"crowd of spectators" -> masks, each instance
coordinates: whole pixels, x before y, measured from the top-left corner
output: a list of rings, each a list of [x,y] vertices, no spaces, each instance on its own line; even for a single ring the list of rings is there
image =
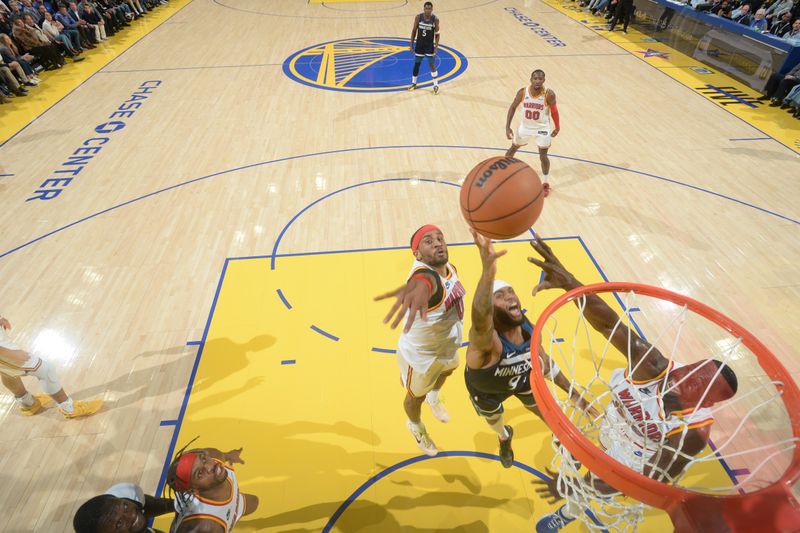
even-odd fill
[[[64,0],[0,0],[0,104],[5,103],[13,96],[22,97],[28,95],[28,88],[38,86],[41,82],[37,75],[43,70],[55,70],[64,67],[67,58],[76,62],[84,60],[83,53],[111,37],[159,5],[165,4],[168,0],[83,0],[77,3]]]

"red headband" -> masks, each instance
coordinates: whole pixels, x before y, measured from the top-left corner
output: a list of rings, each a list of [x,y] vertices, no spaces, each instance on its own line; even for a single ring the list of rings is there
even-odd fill
[[[436,225],[427,224],[418,229],[413,235],[411,241],[411,248],[412,252],[416,252],[422,238],[427,232],[432,231],[437,231],[442,232]]]
[[[174,489],[179,492],[188,490],[190,482],[192,470],[197,454],[195,453],[186,453],[179,457],[174,484]]]

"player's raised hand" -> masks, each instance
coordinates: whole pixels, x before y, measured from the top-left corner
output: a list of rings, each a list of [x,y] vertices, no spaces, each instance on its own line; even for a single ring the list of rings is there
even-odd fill
[[[9,321],[5,318],[0,317],[0,328],[1,326],[4,330],[8,330],[11,329],[11,325]]]
[[[480,255],[484,271],[496,270],[496,260],[507,253],[507,250],[496,251],[493,245],[493,241],[479,233],[474,229],[470,228],[470,231],[473,236],[474,241],[478,248]]]
[[[548,480],[536,479],[531,482],[536,485],[535,492],[539,495],[549,504],[553,504],[564,498],[559,494],[557,486],[559,474],[550,470],[549,467],[545,469],[549,477]]]
[[[574,287],[580,285],[572,274],[568,271],[554,254],[548,245],[537,235],[534,240],[530,241],[531,247],[544,259],[542,260],[529,256],[528,261],[538,266],[544,271],[545,275],[542,281],[533,288],[532,295],[536,295],[541,290],[553,288],[561,288],[565,290],[569,290]]]
[[[422,280],[413,278],[404,285],[394,290],[375,297],[374,300],[377,301],[389,298],[394,297],[395,301],[390,310],[383,320],[384,324],[391,322],[390,328],[395,329],[408,311],[409,316],[403,331],[407,333],[415,320],[418,312],[422,320],[427,320],[428,301],[431,295],[432,288]]]

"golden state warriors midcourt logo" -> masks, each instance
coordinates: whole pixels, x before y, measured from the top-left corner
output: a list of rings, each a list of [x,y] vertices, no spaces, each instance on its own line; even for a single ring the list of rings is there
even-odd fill
[[[312,46],[295,53],[283,62],[284,73],[293,80],[306,85],[328,90],[360,92],[383,92],[404,90],[410,85],[415,55],[410,50],[408,38],[386,37],[364,37],[333,41]],[[468,63],[466,57],[454,49],[440,45],[436,57],[436,64],[441,84],[465,72]],[[424,87],[432,84],[430,73],[423,67],[418,80],[418,87]]]

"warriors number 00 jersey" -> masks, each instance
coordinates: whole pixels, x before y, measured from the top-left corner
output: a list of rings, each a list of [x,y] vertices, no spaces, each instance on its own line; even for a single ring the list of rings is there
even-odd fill
[[[245,512],[245,502],[244,497],[240,492],[234,470],[226,466],[228,476],[225,482],[230,488],[230,495],[226,500],[218,501],[205,499],[193,493],[185,506],[180,506],[176,498],[176,516],[169,531],[176,532],[181,523],[193,520],[211,520],[221,525],[226,533],[232,529],[234,525]]]
[[[436,357],[452,357],[461,345],[462,339],[462,326],[464,310],[463,296],[467,293],[459,280],[454,267],[448,263],[446,276],[439,275],[434,269],[423,263],[415,260],[412,266],[409,278],[417,271],[428,271],[438,276],[442,289],[433,296],[439,299],[434,302],[430,302],[426,321],[417,316],[409,332],[401,334],[399,343],[404,353],[414,353],[423,358]],[[412,360],[408,363],[415,364],[424,362]]]
[[[533,131],[546,130],[549,134],[550,128],[550,108],[546,101],[546,88],[543,86],[539,95],[535,97],[531,96],[532,86],[524,88],[525,93],[525,97],[522,103],[523,107],[523,113],[521,125],[525,129]]]

